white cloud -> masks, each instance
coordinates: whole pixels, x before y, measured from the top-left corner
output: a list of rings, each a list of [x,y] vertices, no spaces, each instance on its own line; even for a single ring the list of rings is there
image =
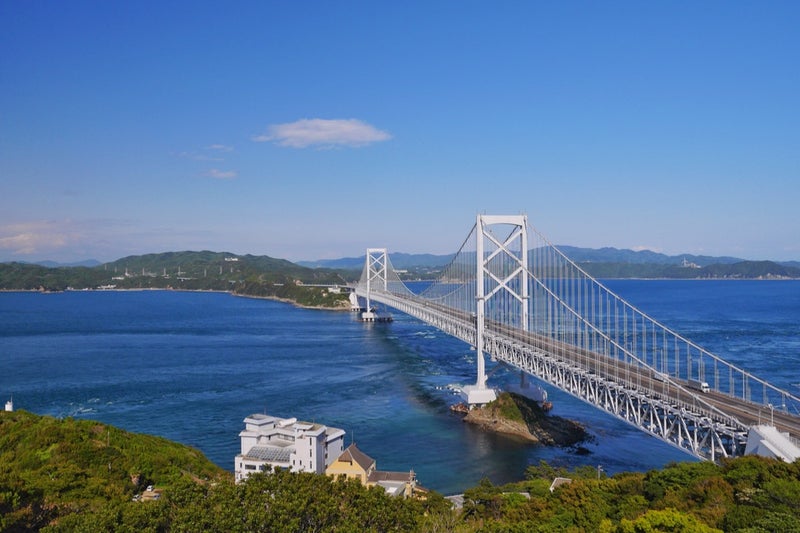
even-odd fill
[[[220,152],[231,152],[235,149],[231,146],[220,144],[213,144],[206,147],[206,150],[208,150]]]
[[[386,141],[392,137],[389,133],[378,129],[362,121],[355,119],[337,119],[333,120],[319,119],[302,119],[295,122],[270,125],[266,133],[255,136],[251,139],[256,142],[274,142],[281,146],[297,148],[305,148],[310,146],[331,147],[339,146],[358,147],[377,142]]]
[[[225,171],[213,168],[204,174],[207,176],[216,179],[233,179],[237,177],[237,171]]]
[[[0,224],[0,261],[22,260],[29,261],[52,260],[63,262],[79,261],[88,259],[113,260],[128,255],[183,249],[210,249],[214,247],[208,242],[213,231],[167,227],[148,227],[146,222],[124,219],[54,219],[22,221]]]
[[[70,220],[64,221],[38,221],[19,223],[0,226],[0,251],[8,252],[14,255],[27,255],[53,251],[61,249],[80,239],[81,231]]]
[[[234,147],[232,146],[221,144],[212,144],[203,148],[199,151],[185,151],[172,154],[183,159],[188,159],[198,161],[225,161],[221,154],[229,153],[234,151]]]
[[[220,157],[214,157],[201,153],[184,151],[176,154],[179,158],[194,160],[197,161],[224,161],[224,159]]]

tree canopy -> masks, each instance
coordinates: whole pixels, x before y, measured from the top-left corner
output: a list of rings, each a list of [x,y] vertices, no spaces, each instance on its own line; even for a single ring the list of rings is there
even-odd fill
[[[529,466],[522,481],[497,487],[486,479],[463,493],[463,509],[452,509],[448,500],[433,491],[421,500],[390,497],[379,487],[366,488],[354,480],[283,471],[253,474],[245,483],[235,484],[232,474],[212,464],[197,450],[153,436],[133,434],[95,421],[52,418],[19,411],[0,414],[0,531],[17,532],[115,531],[158,532],[166,531],[375,532],[546,532],[555,531],[623,533],[641,532],[800,531],[800,464],[749,456],[724,461],[721,465],[708,462],[676,463],[644,473],[621,473],[609,476],[589,466],[569,470],[542,464]],[[134,498],[152,484],[162,497],[152,502]],[[554,477],[567,477],[572,481],[550,491]]]

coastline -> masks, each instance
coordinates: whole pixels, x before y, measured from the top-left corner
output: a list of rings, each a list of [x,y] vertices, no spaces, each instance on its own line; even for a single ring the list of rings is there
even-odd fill
[[[53,294],[93,292],[155,292],[159,291],[172,292],[203,293],[213,293],[226,294],[236,297],[271,300],[294,305],[294,306],[302,309],[335,311],[337,312],[346,311],[350,311],[349,306],[342,300],[343,304],[338,306],[313,306],[301,304],[291,299],[271,296],[266,296],[252,295],[230,291],[207,289],[190,289],[160,288],[153,287],[149,288],[125,288],[103,289],[75,289],[57,290],[23,289],[0,289],[0,293],[20,293]]]
[[[75,388],[71,386],[64,386],[61,391],[54,388],[53,392],[41,390],[41,383],[56,383],[61,380],[63,376],[69,376],[66,370],[62,370],[53,364],[39,365],[33,365],[29,385],[25,383],[25,377],[15,378],[14,382],[7,387],[10,393],[13,389],[15,402],[24,403],[24,395],[20,392],[19,400],[16,393],[24,386],[31,390],[30,397],[34,394],[42,394],[43,400],[31,397],[31,401],[42,401],[51,411],[46,411],[44,406],[35,410],[39,412],[48,412],[64,416],[89,417],[97,417],[99,411],[104,417],[108,413],[113,416],[126,424],[131,424],[134,428],[136,424],[152,423],[151,420],[159,421],[159,413],[155,411],[163,407],[164,411],[173,410],[179,414],[183,411],[179,407],[185,407],[187,399],[193,412],[198,413],[197,416],[202,416],[213,419],[219,415],[220,405],[227,402],[233,405],[240,403],[253,406],[253,412],[260,411],[264,405],[275,406],[270,409],[283,409],[286,415],[293,415],[299,413],[309,405],[309,400],[298,400],[298,404],[292,404],[283,391],[285,384],[289,382],[286,376],[292,377],[308,371],[309,367],[315,366],[325,378],[329,378],[328,372],[332,369],[344,372],[342,357],[324,359],[325,354],[330,352],[338,355],[341,349],[337,343],[321,343],[314,340],[311,334],[318,332],[328,335],[339,335],[343,330],[350,344],[355,337],[355,342],[364,343],[364,349],[347,347],[345,353],[357,355],[354,361],[358,364],[375,364],[376,357],[372,355],[374,340],[374,333],[370,332],[370,328],[364,328],[346,315],[338,314],[324,315],[317,315],[321,317],[329,316],[331,320],[325,319],[320,323],[311,315],[305,320],[300,323],[292,323],[285,327],[283,323],[277,324],[275,323],[282,320],[281,315],[293,315],[293,311],[281,305],[258,305],[254,303],[249,305],[243,304],[235,304],[236,300],[230,301],[222,297],[199,295],[199,299],[213,305],[224,307],[228,306],[261,309],[270,316],[276,318],[265,321],[259,318],[257,323],[263,323],[269,327],[275,326],[281,330],[287,331],[287,326],[304,328],[297,331],[293,329],[291,334],[287,336],[287,342],[281,345],[280,349],[270,349],[262,337],[259,337],[260,332],[235,321],[226,321],[225,313],[214,313],[220,320],[213,320],[213,325],[220,337],[220,342],[208,343],[209,338],[205,334],[199,338],[193,335],[186,336],[193,344],[188,346],[190,352],[199,350],[193,348],[198,348],[204,351],[207,349],[209,356],[207,362],[215,363],[219,360],[220,367],[211,366],[203,368],[203,372],[190,373],[191,385],[182,390],[185,397],[169,392],[164,399],[157,396],[151,399],[154,392],[158,394],[158,390],[153,388],[153,383],[161,383],[159,375],[154,372],[152,376],[138,372],[131,372],[128,366],[130,362],[143,360],[140,356],[131,357],[129,346],[120,346],[120,360],[125,361],[125,373],[123,380],[134,380],[133,374],[138,374],[134,377],[139,381],[133,383],[133,401],[128,400],[127,405],[122,397],[110,396],[111,394],[120,395],[120,387],[111,387],[107,389],[109,397],[103,393],[99,394],[90,388],[95,378],[87,379],[90,383],[86,386],[80,385],[84,388]],[[644,470],[654,467],[657,462],[656,456],[673,458],[672,451],[677,455],[683,452],[659,442],[651,443],[652,437],[644,433],[635,433],[627,425],[619,428],[616,419],[612,419],[600,412],[596,413],[583,404],[579,404],[570,397],[565,397],[562,401],[558,401],[554,412],[563,416],[585,422],[592,433],[597,436],[598,441],[596,445],[594,443],[582,445],[591,450],[591,456],[582,456],[577,449],[541,446],[536,444],[529,444],[513,437],[508,437],[486,433],[473,425],[467,426],[458,417],[447,414],[443,417],[439,411],[440,418],[445,419],[443,425],[431,425],[438,430],[430,432],[437,436],[449,430],[460,432],[464,435],[474,437],[475,442],[483,442],[484,447],[487,441],[496,444],[499,456],[504,456],[505,465],[512,465],[515,469],[518,464],[529,462],[535,464],[539,459],[545,457],[578,465],[590,463],[603,464],[607,470],[612,471],[620,469],[622,464],[629,465],[633,468]],[[433,386],[445,386],[453,381],[450,376],[461,375],[465,372],[471,372],[474,368],[473,363],[469,362],[465,363],[461,358],[452,358],[438,355],[438,345],[442,344],[441,352],[448,355],[453,347],[452,343],[436,335],[434,339],[426,339],[422,336],[416,335],[417,331],[415,327],[402,328],[403,324],[401,320],[398,329],[403,339],[402,343],[392,342],[381,342],[375,345],[379,348],[390,350],[389,355],[380,359],[380,363],[392,364],[390,375],[405,371],[409,368],[413,370],[419,368],[413,359],[400,355],[398,349],[404,350],[409,347],[414,350],[420,347],[425,347],[420,356],[430,361],[430,365],[431,375],[420,378],[420,382],[424,388],[414,388],[415,394],[410,399],[417,402],[427,401],[429,396],[435,399],[441,399],[436,405],[440,406],[452,400],[452,393],[448,390],[438,390]],[[326,416],[329,421],[338,420],[337,416],[345,417],[353,415],[353,421],[348,420],[341,425],[357,428],[357,432],[362,435],[359,439],[365,441],[379,431],[369,425],[374,423],[375,427],[381,428],[375,420],[386,418],[386,412],[394,412],[396,408],[405,411],[414,411],[405,406],[410,405],[418,405],[415,403],[409,404],[405,402],[407,391],[404,380],[400,380],[403,386],[392,392],[400,399],[390,399],[389,410],[383,407],[386,403],[374,402],[373,393],[377,388],[375,379],[366,374],[366,380],[358,388],[358,393],[364,395],[367,399],[357,405],[356,407],[368,409],[367,414],[355,416],[350,413],[338,413],[332,407],[327,415],[317,414],[317,409],[321,410],[323,405],[334,404],[344,404],[343,400],[332,401],[328,398],[322,399],[318,402],[319,406],[315,405],[313,413],[321,419]],[[747,294],[758,295],[786,295],[784,288],[792,290],[787,294],[797,294],[796,290],[800,288],[795,284],[763,284],[759,283],[743,284],[710,283],[706,284],[678,284],[684,287],[691,296],[702,296],[703,303],[707,294],[720,294],[716,292],[722,290],[722,294],[739,293],[739,285],[752,287]],[[458,477],[454,474],[449,474],[447,470],[469,471],[470,466],[469,458],[480,457],[479,451],[469,455],[465,452],[463,462],[449,461],[447,454],[444,458],[436,457],[434,466],[425,466],[423,460],[413,460],[415,468],[419,469],[421,481],[434,480],[434,474],[427,472],[436,472],[436,479],[444,479],[442,487],[448,487],[442,490],[460,492]],[[29,302],[32,309],[48,309],[51,305],[56,305],[57,302],[64,302],[58,306],[70,309],[70,301],[79,302],[92,299],[93,294],[86,297],[66,295],[62,297],[45,298],[41,299],[31,296],[22,295],[20,296],[10,296],[4,301],[8,302],[6,308],[13,311],[8,314],[13,326],[8,328],[10,332],[22,329],[16,324],[24,324],[27,313],[21,312],[26,308],[16,305],[16,299],[25,300],[24,304]],[[190,432],[188,438],[175,430],[176,425],[180,430],[180,425],[168,421],[153,428],[147,428],[146,431],[160,435],[170,435],[178,440],[192,442],[210,453],[210,457],[222,456],[217,462],[224,466],[229,466],[230,453],[224,452],[225,440],[221,438],[221,445],[199,430],[196,435]],[[38,361],[38,352],[42,351],[36,345],[26,342],[19,342],[15,336],[16,332],[7,338],[10,349],[4,350],[8,356],[9,368],[13,367],[10,362],[18,360],[25,361]],[[669,309],[681,309],[688,308],[691,313],[692,300],[687,302],[685,298],[675,298],[672,286],[676,284],[658,283],[649,284],[645,282],[630,282],[631,286],[641,285],[641,291],[650,294],[650,290],[666,296],[673,295]],[[763,352],[756,352],[751,356],[754,361],[771,361],[762,363],[762,367],[756,366],[753,370],[764,369],[756,375],[767,377],[780,366],[782,370],[792,369],[791,360],[788,356],[783,364],[776,364],[775,358],[766,357],[766,354],[776,352],[778,350],[763,347],[767,343],[755,342],[754,345],[762,347]],[[245,364],[251,369],[262,374],[264,386],[254,388],[241,385],[234,372],[230,372],[228,365],[237,360],[241,360]],[[214,405],[213,410],[201,411],[200,406],[195,403],[195,396],[189,396],[197,385],[197,379],[210,376],[211,385],[208,390],[221,392],[213,392],[209,398],[202,398],[210,401],[206,402]],[[779,315],[762,317],[765,310],[760,308],[768,306],[754,306],[750,304],[755,300],[747,299],[738,307],[751,310],[750,314],[744,315],[746,320],[761,317],[767,323],[781,324],[782,320]],[[263,345],[265,354],[280,358],[297,366],[294,368],[281,367],[271,364],[265,364],[268,360],[265,356],[261,356],[254,347]],[[108,346],[109,357],[113,356],[116,342],[129,344],[127,338],[116,335],[103,336],[102,346]],[[86,339],[101,338],[91,336],[102,333],[102,329],[92,326],[87,328],[83,335],[75,335],[75,339],[69,338],[77,342],[82,342]],[[162,298],[168,298],[181,306],[190,305],[195,298],[188,294],[183,297],[176,295],[170,298],[166,292]],[[179,354],[177,347],[173,353],[173,348],[169,348],[170,357],[160,357],[157,351],[145,349],[141,352],[146,355],[150,353],[160,365],[162,359],[171,359]],[[97,312],[97,306],[78,305],[64,314],[65,319],[69,319],[70,313],[82,313],[86,310]],[[709,348],[713,349],[713,347],[725,342],[723,336],[727,330],[714,331]],[[240,430],[239,425],[240,420],[235,417],[239,414],[236,410],[232,416],[227,416],[225,422],[229,422],[232,418],[235,423],[231,424],[234,428],[224,432],[232,434]],[[124,324],[125,328],[135,334],[148,335],[147,327],[140,328],[133,325],[139,322]],[[63,337],[44,337],[44,341],[51,342],[58,350],[65,344]],[[144,299],[144,301],[161,299],[160,293],[147,293],[133,299]],[[391,454],[379,445],[374,448],[370,447],[367,451],[379,450],[374,454],[380,457]],[[301,357],[294,352],[297,344],[308,343],[308,350],[303,352]],[[118,300],[115,295],[106,295],[104,299],[101,294],[93,296],[100,301],[107,301]],[[84,354],[88,357],[93,353],[91,349],[80,348],[73,351],[77,354]],[[47,376],[45,367],[53,367],[58,370],[50,377],[43,377],[39,375]],[[77,371],[79,367],[72,364],[64,364],[65,368],[69,367],[70,371]],[[90,369],[99,366],[91,362],[93,358],[88,358],[89,363],[85,368]],[[189,353],[186,361],[196,361],[196,355]],[[296,374],[287,372],[283,374],[275,373],[278,368],[285,370],[290,370]],[[51,312],[40,313],[42,319],[52,316]],[[71,359],[69,357],[59,358],[58,365]],[[137,319],[146,318],[135,312],[131,315]],[[89,399],[101,398],[98,403],[88,403]],[[69,405],[73,397],[77,397],[79,401],[73,405]],[[327,390],[336,391],[342,387],[330,386]],[[700,295],[693,290],[696,286],[699,292],[701,287],[705,287]],[[733,331],[736,331],[737,320],[732,320]],[[176,345],[183,350],[187,345],[182,342]],[[438,409],[426,409],[422,411],[437,413]],[[314,376],[313,382],[321,382],[320,376]],[[573,403],[577,405],[577,412],[570,409]],[[304,364],[307,357],[315,363]],[[124,294],[119,297],[124,301],[129,299]],[[84,324],[85,320],[75,321],[78,325]],[[51,401],[50,398],[57,399],[61,405],[56,405],[56,401]],[[393,427],[390,422],[385,421],[386,427]],[[782,299],[776,301],[782,305],[786,302]],[[244,335],[237,333],[232,335],[231,332],[240,332],[240,327]],[[508,477],[503,473],[503,479],[510,479],[514,476]],[[786,315],[790,318],[795,316],[793,312]],[[728,315],[727,312],[716,313],[723,316]],[[149,371],[149,367],[158,366],[149,364],[145,370]],[[422,396],[416,396],[417,391],[425,394]],[[356,387],[347,387],[347,391],[356,389]],[[407,363],[414,363],[414,366],[408,368]],[[46,329],[55,330],[61,328],[49,327]],[[444,448],[447,446],[439,446],[436,440],[436,447]],[[149,393],[143,394],[142,390],[149,390]],[[146,341],[148,337],[143,335],[142,340]],[[381,442],[380,438],[375,438],[375,442]],[[183,424],[184,419],[176,417]],[[432,351],[437,356],[429,356]],[[796,379],[795,375],[786,379]],[[273,387],[279,391],[273,393]],[[789,343],[791,339],[783,339]],[[792,350],[784,350],[788,354]],[[42,366],[40,371],[36,366]],[[426,428],[429,422],[424,422]],[[440,476],[440,470],[445,472]],[[706,313],[705,307],[701,312]],[[653,452],[649,452],[650,448],[651,445]],[[220,358],[219,354],[226,354]],[[738,315],[732,318],[739,319]],[[337,344],[329,347],[328,344]],[[517,470],[522,471],[524,466]],[[502,386],[499,382],[494,384]],[[771,296],[766,299],[771,301]],[[712,310],[719,307],[713,306]],[[695,317],[690,314],[690,319]],[[516,476],[516,471],[511,474]],[[790,348],[790,344],[784,345]],[[230,386],[227,380],[231,380]],[[377,394],[383,394],[382,390]],[[507,454],[505,450],[511,450]],[[158,328],[162,327],[156,323]],[[105,340],[109,338],[112,342]],[[109,399],[111,403],[104,400]],[[430,389],[429,393],[424,392]],[[16,370],[13,375],[17,375]],[[104,380],[104,375],[100,375]],[[480,475],[475,479],[480,479]],[[84,374],[75,374],[81,376]],[[411,372],[409,375],[414,376]],[[13,301],[14,305],[10,305]],[[773,371],[772,367],[776,367]]]
[[[335,307],[321,306],[313,306],[301,304],[291,299],[272,296],[266,296],[250,295],[242,293],[237,293],[229,291],[218,291],[221,292],[226,292],[232,296],[239,297],[257,299],[271,300],[294,305],[297,308],[313,310],[323,310],[340,312],[343,311],[350,311],[349,305],[343,300],[343,304]],[[200,293],[204,291],[196,291]]]

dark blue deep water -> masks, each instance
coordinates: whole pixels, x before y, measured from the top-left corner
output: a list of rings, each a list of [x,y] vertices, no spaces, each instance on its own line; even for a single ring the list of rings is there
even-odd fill
[[[595,438],[584,455],[570,449],[536,447],[477,431],[450,414],[448,406],[458,400],[446,386],[474,382],[474,353],[464,344],[397,312],[393,324],[362,325],[347,313],[299,309],[284,303],[212,293],[136,292],[0,293],[0,400],[14,397],[15,406],[35,413],[93,419],[134,431],[163,436],[198,448],[215,462],[231,471],[244,416],[258,411],[319,422],[342,428],[385,470],[415,470],[422,484],[445,493],[460,492],[486,476],[497,483],[520,479],[527,465],[544,460],[562,466],[601,465],[608,472],[649,469],[691,457],[549,386],[555,414],[583,422]],[[800,394],[800,281],[654,281],[612,280],[607,285],[643,311],[706,348],[796,394]],[[496,386],[519,379],[509,372],[497,372],[489,382]]]

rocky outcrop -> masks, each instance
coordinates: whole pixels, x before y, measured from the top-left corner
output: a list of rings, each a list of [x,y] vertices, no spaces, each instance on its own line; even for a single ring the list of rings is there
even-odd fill
[[[476,407],[469,410],[463,420],[488,431],[515,436],[536,443],[549,446],[572,446],[588,439],[589,435],[581,424],[561,417],[548,415],[536,402],[518,394],[504,392],[499,395],[497,399],[483,407]]]

